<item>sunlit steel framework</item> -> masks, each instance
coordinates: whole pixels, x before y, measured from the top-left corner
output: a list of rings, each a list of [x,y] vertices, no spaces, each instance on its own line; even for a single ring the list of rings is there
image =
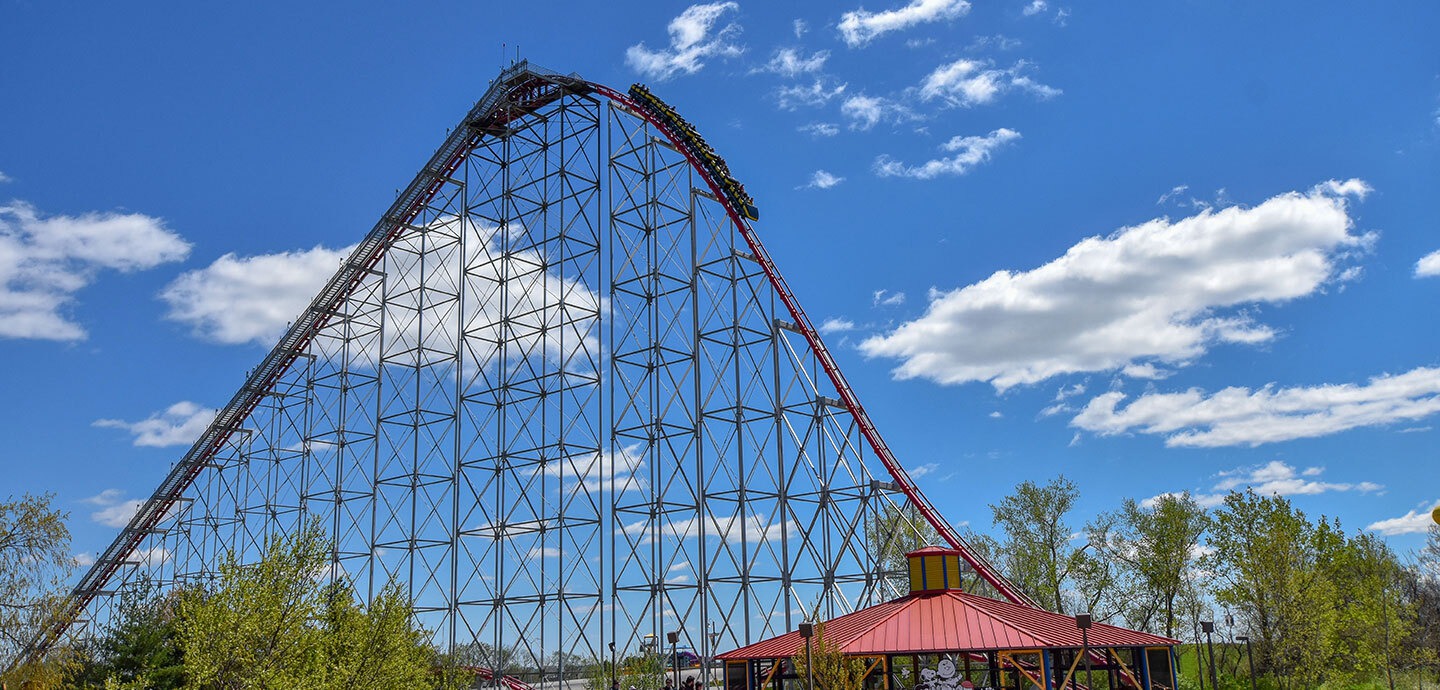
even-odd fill
[[[609,659],[611,641],[623,653],[674,630],[702,656],[776,635],[817,616],[828,618],[902,594],[905,579],[885,577],[874,547],[898,534],[873,534],[872,517],[907,500],[965,557],[977,582],[1007,599],[1025,600],[962,542],[895,461],[745,218],[738,214],[684,135],[616,90],[522,63],[506,68],[77,586],[69,618],[44,641],[106,624],[116,594],[144,579],[166,586],[207,581],[226,554],[253,562],[271,539],[318,520],[334,539],[329,577],[348,578],[363,599],[396,580],[441,648],[475,642],[522,649],[520,664],[546,668],[559,653]]]

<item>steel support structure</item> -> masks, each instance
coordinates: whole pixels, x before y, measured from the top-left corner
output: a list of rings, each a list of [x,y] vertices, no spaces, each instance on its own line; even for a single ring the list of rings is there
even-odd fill
[[[127,527],[75,589],[70,617],[38,643],[105,626],[115,594],[146,580],[165,586],[207,582],[225,556],[252,563],[279,536],[318,522],[333,539],[328,578],[347,578],[365,600],[393,581],[409,596],[417,619],[444,649],[480,644],[518,651],[505,675],[529,668],[563,674],[570,659],[604,659],[610,642],[627,654],[675,629],[703,657],[899,595],[875,554],[872,518],[910,499],[949,543],[963,549],[975,573],[1003,596],[1018,599],[1009,584],[962,545],[890,454],[746,220],[736,215],[676,137],[614,90],[519,63],[503,72]]]

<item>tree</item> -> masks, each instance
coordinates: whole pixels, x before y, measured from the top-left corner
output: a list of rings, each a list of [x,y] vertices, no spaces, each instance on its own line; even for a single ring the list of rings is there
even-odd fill
[[[998,505],[991,505],[994,521],[1003,531],[1005,539],[1000,548],[1002,569],[1010,580],[1041,605],[1059,613],[1067,612],[1067,598],[1078,607],[1092,607],[1104,597],[1111,578],[1105,562],[1088,553],[1089,544],[1076,548],[1071,545],[1075,533],[1064,518],[1073,508],[1079,493],[1075,485],[1062,475],[1041,487],[1028,480],[1016,485],[1014,494],[1004,497]]]
[[[802,649],[793,657],[792,663],[799,678],[804,679],[813,671],[814,683],[823,690],[863,690],[866,667],[861,659],[844,655],[838,647],[825,637],[825,623],[817,623],[814,627],[814,636],[811,641],[811,649],[807,659],[806,651]]]
[[[58,687],[78,666],[75,650],[63,645],[55,647],[45,658],[23,659],[28,649],[52,622],[64,603],[63,584],[75,565],[70,550],[70,535],[65,523],[68,515],[52,508],[53,494],[35,495],[27,493],[17,500],[12,496],[0,505],[0,675],[0,681],[18,683],[23,680],[31,687]]]
[[[1117,565],[1120,609],[1125,620],[1131,627],[1173,637],[1178,634],[1182,622],[1181,599],[1192,586],[1198,545],[1208,523],[1207,512],[1186,492],[1159,496],[1149,508],[1127,498],[1119,510],[1098,520],[1088,528],[1090,543],[1098,548],[1100,557]]]
[[[1297,682],[1303,687],[1314,687],[1330,656],[1330,635],[1335,626],[1335,586],[1320,564],[1319,554],[1334,537],[1334,526],[1317,527],[1284,498],[1277,495],[1263,497],[1250,491],[1230,493],[1213,515],[1209,541],[1214,551],[1201,561],[1214,575],[1214,600],[1234,610],[1253,639],[1257,673],[1270,673],[1287,682]]]
[[[866,526],[866,536],[870,553],[878,565],[888,595],[899,596],[909,592],[907,553],[940,542],[939,535],[914,504],[908,501],[900,504],[885,502],[879,510],[872,514]]]
[[[179,591],[163,592],[150,580],[141,580],[121,594],[117,610],[117,621],[100,635],[93,646],[91,659],[75,683],[83,687],[105,687],[109,684],[125,686],[131,684],[156,690],[180,689],[185,685],[184,669],[180,655],[177,619]]]
[[[212,588],[186,591],[179,599],[179,636],[189,688],[402,688],[428,684],[434,655],[424,641],[424,632],[411,624],[409,603],[394,582],[384,588],[364,609],[355,604],[352,588],[343,581],[323,583],[319,576],[328,566],[328,542],[316,522],[294,535],[271,542],[260,562],[245,567],[230,553],[220,565],[216,584]]]

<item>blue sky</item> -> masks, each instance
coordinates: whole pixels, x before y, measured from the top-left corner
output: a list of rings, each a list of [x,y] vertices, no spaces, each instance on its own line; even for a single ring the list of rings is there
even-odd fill
[[[1440,282],[1440,6],[1433,3],[1070,3],[1053,0],[873,0],[832,3],[548,3],[112,4],[0,0],[0,318],[1,494],[53,491],[71,515],[77,553],[99,552],[272,342],[511,56],[617,87],[643,80],[696,124],[752,193],[763,214],[757,229],[893,448],[952,522],[988,529],[989,505],[1021,480],[1070,476],[1083,493],[1075,523],[1121,502],[1185,489],[1207,497],[1245,486],[1288,494],[1304,511],[1386,534],[1401,552],[1417,547],[1430,508],[1440,502],[1440,329],[1434,317]]]

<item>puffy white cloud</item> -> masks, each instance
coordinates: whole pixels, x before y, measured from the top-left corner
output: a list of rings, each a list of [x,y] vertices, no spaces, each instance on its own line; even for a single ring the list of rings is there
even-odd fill
[[[190,401],[181,401],[139,422],[129,422],[113,419],[96,420],[93,425],[97,427],[123,429],[134,435],[133,444],[138,447],[166,447],[192,444],[210,424],[218,410],[203,407]]]
[[[875,173],[883,177],[903,177],[926,180],[943,175],[963,175],[976,166],[990,159],[994,151],[1021,137],[1020,133],[1006,128],[1001,128],[982,136],[955,136],[941,146],[941,150],[954,155],[931,160],[916,166],[909,166],[883,154],[876,159],[874,166]]]
[[[915,119],[914,113],[904,105],[889,99],[858,94],[846,99],[841,105],[841,114],[850,121],[850,129],[865,131],[884,121],[896,122]]]
[[[277,341],[289,322],[301,313],[354,248],[330,249],[318,246],[309,250],[245,257],[227,253],[205,268],[186,272],[170,283],[159,295],[170,307],[167,318],[190,325],[198,336],[222,344],[253,343],[267,346]]]
[[[798,127],[796,130],[818,138],[823,137],[830,137],[838,135],[840,130],[838,126],[831,123],[816,122]]]
[[[1023,16],[1033,16],[1045,12],[1048,8],[1048,3],[1044,0],[1033,0],[1022,10]]]
[[[953,62],[939,66],[922,81],[919,90],[919,97],[925,101],[939,100],[950,106],[967,107],[991,103],[1005,93],[1016,90],[1028,92],[1044,100],[1062,94],[1060,90],[1037,82],[1021,74],[1027,65],[1021,62],[1007,69],[995,69],[989,62],[963,58]]]
[[[191,245],[165,227],[163,220],[141,214],[87,213],[77,216],[44,216],[29,203],[16,201],[0,208],[0,338],[59,340],[79,340],[87,336],[83,327],[63,313],[79,291],[89,285],[101,269],[108,269],[125,273],[149,269],[186,258]]]
[[[1354,232],[1345,197],[1317,188],[1309,192],[1281,194],[1253,208],[1235,207],[1203,212],[1174,222],[1163,217],[1101,237],[1086,238],[1051,262],[1026,272],[999,271],[983,281],[950,291],[932,290],[926,313],[889,333],[872,337],[860,344],[864,354],[902,359],[894,374],[901,378],[924,377],[946,385],[985,380],[1000,390],[1068,373],[1110,371],[1153,362],[1176,367],[1192,362],[1218,343],[1251,344],[1271,340],[1276,334],[1247,309],[1256,305],[1278,304],[1316,293],[1340,273],[1343,262],[1364,250],[1374,237]]]
[[[781,87],[776,91],[777,105],[781,108],[787,110],[794,110],[801,106],[818,107],[827,103],[844,92],[848,85],[842,84],[831,86],[823,79],[816,79],[808,85],[804,84],[790,85]]]
[[[93,554],[86,552],[81,552],[73,555],[73,562],[76,567],[84,568],[93,565],[95,561],[95,558]]]
[[[833,333],[846,332],[855,330],[856,325],[853,321],[842,318],[828,318],[818,328],[821,333]]]
[[[7,175],[2,171],[0,171],[0,184],[7,183],[13,180]]]
[[[98,506],[99,510],[91,513],[91,520],[108,527],[117,528],[125,527],[141,506],[144,501],[124,498],[124,493],[117,489],[106,489],[99,494],[82,500],[86,503]]]
[[[821,50],[807,57],[794,48],[783,48],[777,50],[769,61],[763,66],[753,69],[751,73],[766,72],[792,78],[822,70],[830,54],[829,51]]]
[[[1426,255],[1417,261],[1414,270],[1415,277],[1429,277],[1440,276],[1440,249]]]
[[[961,17],[970,11],[971,4],[965,0],[912,0],[909,4],[897,9],[873,12],[861,8],[843,13],[838,28],[844,41],[851,47],[863,46],[882,34],[906,29],[919,24]]]
[[[670,49],[650,50],[643,42],[629,47],[626,52],[626,64],[642,74],[662,82],[679,73],[694,74],[704,67],[704,60],[713,57],[734,57],[743,53],[744,48],[733,41],[740,31],[740,27],[732,22],[716,29],[717,24],[725,13],[739,10],[735,1],[692,5],[671,21],[668,26]]]
[[[1244,467],[1218,473],[1216,481],[1209,492],[1192,493],[1192,498],[1202,507],[1214,507],[1223,503],[1225,496],[1232,491],[1252,490],[1263,496],[1276,495],[1282,496],[1311,495],[1333,492],[1350,492],[1371,493],[1382,490],[1384,486],[1371,482],[1346,483],[1326,482],[1315,478],[1324,473],[1324,468],[1310,467],[1298,472],[1294,466],[1275,460],[1263,465]],[[1162,497],[1178,495],[1178,492],[1167,492],[1141,501],[1141,507],[1153,508]]]
[[[1372,378],[1367,384],[1329,384],[1307,387],[1277,388],[1272,384],[1253,391],[1243,387],[1230,387],[1209,395],[1198,388],[1179,393],[1147,393],[1120,409],[1125,394],[1111,391],[1096,397],[1071,421],[1073,426],[1102,435],[1132,432],[1164,436],[1167,447],[1256,446],[1265,443],[1323,436],[1361,427],[1381,426],[1400,421],[1414,421],[1440,412],[1440,368],[1421,368],[1400,375],[1384,375]]]
[[[794,35],[798,39],[802,38],[804,34],[808,31],[808,24],[802,19],[794,19],[792,26]]]
[[[1428,532],[1433,523],[1432,512],[1436,507],[1440,507],[1440,501],[1421,504],[1418,509],[1413,509],[1402,516],[1377,521],[1368,525],[1365,529],[1389,536],[1393,536],[1405,534],[1422,534]]]
[[[829,189],[843,182],[845,178],[834,175],[824,170],[816,170],[812,175],[808,183],[799,188],[806,189]]]

